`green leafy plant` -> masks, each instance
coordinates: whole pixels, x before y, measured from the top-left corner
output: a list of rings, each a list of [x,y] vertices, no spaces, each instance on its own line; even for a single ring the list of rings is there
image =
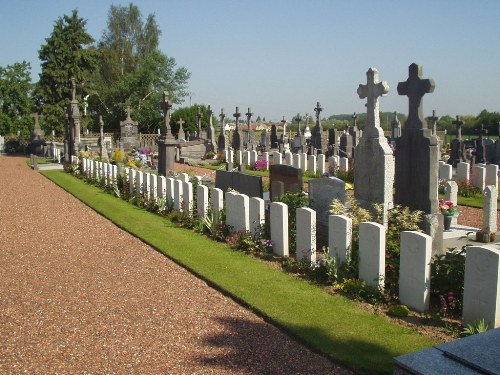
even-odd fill
[[[398,304],[400,305],[393,305],[389,308],[388,313],[389,315],[397,317],[404,317],[408,316],[409,312],[410,312],[409,308],[405,305]]]
[[[303,191],[298,192],[288,192],[278,197],[277,201],[284,203],[288,206],[288,220],[289,234],[289,247],[290,254],[294,255],[296,250],[296,209],[309,206],[309,200]]]
[[[473,334],[483,333],[487,331],[488,329],[488,324],[486,324],[484,318],[479,320],[472,323],[466,325],[462,331],[462,334],[466,336],[475,335]]]
[[[379,289],[369,285],[365,281],[358,279],[344,279],[342,282],[334,284],[334,288],[338,291],[355,300],[362,301],[375,305],[384,303],[385,301],[383,294]]]

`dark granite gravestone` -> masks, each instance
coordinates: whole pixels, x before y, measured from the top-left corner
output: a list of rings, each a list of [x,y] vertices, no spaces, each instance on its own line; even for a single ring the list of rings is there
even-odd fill
[[[236,121],[235,129],[233,135],[232,141],[232,145],[231,145],[234,150],[240,150],[241,148],[241,141],[239,131],[239,118],[241,114],[238,107],[236,107],[236,112],[232,115],[235,117]]]
[[[409,78],[404,82],[400,82],[397,87],[398,94],[408,96],[409,102],[409,108],[408,117],[401,137],[396,140],[395,165],[395,197],[394,202],[410,209],[423,211],[424,217],[422,228],[433,240],[433,252],[442,251],[442,238],[443,218],[439,211],[438,202],[438,162],[440,157],[439,142],[436,136],[433,136],[423,116],[422,99],[425,94],[433,92],[435,85],[432,79],[422,79],[422,67],[414,63],[409,66]]]
[[[456,120],[451,123],[456,124],[456,138],[452,140],[451,145],[450,157],[447,164],[451,164],[454,167],[456,167],[458,162],[464,161],[464,147],[463,142],[461,136],[461,128],[464,123],[463,122],[457,114]]]
[[[257,197],[262,198],[263,192],[262,177],[249,175],[239,172],[230,172],[221,170],[217,170],[216,173],[215,183],[215,187],[221,189],[225,194],[229,188],[237,191],[250,197]]]
[[[493,140],[489,139],[484,139],[485,157],[486,162],[493,163],[494,163],[496,155],[495,147],[495,143]]]
[[[475,140],[475,163],[486,163],[486,152],[484,140],[483,135],[484,131],[484,126],[482,123],[479,128],[479,138]]]
[[[270,195],[271,201],[283,194],[287,192],[298,192],[303,190],[302,169],[286,165],[270,165],[269,168],[270,190]]]
[[[328,146],[333,146],[337,143],[336,134],[336,129],[332,128],[334,129],[328,129]]]
[[[279,147],[278,144],[278,139],[276,125],[273,123],[271,127],[271,132],[270,139],[271,149],[276,149]]]
[[[39,124],[39,117],[38,113],[35,113],[31,115],[34,118],[35,122],[34,127],[31,133],[30,145],[30,149],[31,153],[38,155],[42,155],[42,147],[46,145],[44,138],[45,133],[44,132],[41,128]]]
[[[247,136],[245,144],[247,149],[253,149],[253,132],[251,126],[251,118],[253,115],[252,111],[251,113],[251,109],[249,106],[247,113],[245,114],[247,118]]]
[[[352,137],[349,133],[345,132],[341,135],[339,143],[339,156],[342,157],[352,158],[353,154],[353,139]]]
[[[393,374],[398,375],[421,374],[431,375],[438,374],[459,374],[463,375],[470,374],[500,374],[500,328],[496,328],[483,333],[477,334],[416,352],[407,354],[394,358],[394,370]]]
[[[312,131],[311,138],[311,145],[313,148],[322,152],[322,140],[323,130],[321,124],[320,114],[323,109],[318,101],[317,104],[314,110],[316,113],[316,124],[313,129]]]
[[[220,120],[220,129],[218,139],[218,152],[222,152],[226,147],[226,141],[224,125],[224,119],[226,115],[225,116],[224,111],[222,108],[219,116]]]

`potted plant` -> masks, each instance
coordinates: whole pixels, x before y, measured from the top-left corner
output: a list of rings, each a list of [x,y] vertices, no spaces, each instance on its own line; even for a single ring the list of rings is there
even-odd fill
[[[444,229],[446,230],[450,230],[451,222],[453,217],[459,216],[459,212],[456,204],[452,201],[440,200],[439,203],[439,207],[441,212],[444,216]]]

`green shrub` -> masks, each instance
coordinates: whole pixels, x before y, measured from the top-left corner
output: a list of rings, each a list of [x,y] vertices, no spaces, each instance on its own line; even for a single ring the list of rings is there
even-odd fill
[[[288,206],[288,211],[289,243],[289,250],[291,255],[294,255],[296,250],[296,208],[309,207],[309,200],[303,191],[298,192],[288,192],[279,197],[278,197],[276,201],[284,203]]]
[[[463,336],[468,336],[473,335],[479,333],[483,333],[487,331],[488,329],[488,324],[486,324],[484,318],[467,325],[464,328],[462,332]]]
[[[376,305],[384,303],[385,301],[383,294],[378,288],[373,287],[369,285],[364,281],[359,279],[345,279],[340,283],[334,284],[334,288],[338,291],[355,300],[361,301]]]
[[[458,189],[458,195],[462,197],[482,197],[482,193],[481,189],[477,187],[472,185],[469,181],[457,181]]]
[[[388,313],[389,315],[397,317],[407,317],[410,311],[408,307],[400,304],[401,305],[394,305],[389,308]]]

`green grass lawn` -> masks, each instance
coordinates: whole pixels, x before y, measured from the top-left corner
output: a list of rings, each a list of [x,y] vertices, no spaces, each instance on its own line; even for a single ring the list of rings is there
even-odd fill
[[[422,335],[392,323],[385,318],[362,310],[354,303],[342,297],[328,294],[319,287],[275,269],[265,263],[243,253],[231,250],[227,245],[215,242],[201,235],[179,227],[166,219],[148,212],[108,194],[62,171],[43,171],[41,173],[118,226],[144,241],[193,273],[281,328],[308,346],[331,357],[336,361],[356,371],[373,374],[392,374],[392,357],[429,347],[436,343]]]

